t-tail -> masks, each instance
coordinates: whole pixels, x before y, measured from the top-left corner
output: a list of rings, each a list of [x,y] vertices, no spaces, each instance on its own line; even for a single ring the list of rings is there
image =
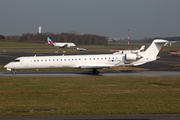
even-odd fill
[[[152,42],[152,43],[147,49],[144,53],[148,55],[155,56],[156,57],[164,44],[169,42],[166,40],[161,39],[157,39]]]
[[[47,37],[47,41],[48,43],[46,44],[50,45],[55,46],[54,44],[49,37]]]
[[[147,51],[141,52],[136,56],[139,57],[139,61],[138,58],[136,62],[135,60],[133,64],[135,66],[144,64],[148,62],[155,61],[157,58],[157,56],[163,45],[168,42],[167,40],[158,39],[154,40],[151,44],[146,50]]]

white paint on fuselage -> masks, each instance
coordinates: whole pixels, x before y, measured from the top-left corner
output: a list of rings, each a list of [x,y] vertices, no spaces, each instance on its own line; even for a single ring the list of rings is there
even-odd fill
[[[97,66],[97,68],[101,68],[112,67],[121,61],[122,61],[122,56],[118,55],[108,54],[100,55],[96,54],[98,55],[78,55],[52,56],[43,56],[25,57],[20,57],[15,59],[17,60],[21,60],[18,62],[11,62],[5,66],[6,68],[15,69],[32,69],[49,68],[68,68],[66,67],[73,68],[92,68]]]

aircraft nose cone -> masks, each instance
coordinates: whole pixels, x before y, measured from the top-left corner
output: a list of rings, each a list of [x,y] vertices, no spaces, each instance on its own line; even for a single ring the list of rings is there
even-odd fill
[[[4,68],[10,68],[10,63],[9,63],[5,65]]]
[[[3,67],[5,68],[9,71],[11,71],[12,67],[12,63],[9,63]]]
[[[5,65],[4,68],[7,68],[8,66],[9,65]]]

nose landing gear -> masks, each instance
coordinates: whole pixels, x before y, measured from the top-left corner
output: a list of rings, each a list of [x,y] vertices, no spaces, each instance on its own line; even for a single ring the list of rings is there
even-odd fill
[[[14,68],[13,70],[13,74],[15,75],[16,74],[16,70]]]

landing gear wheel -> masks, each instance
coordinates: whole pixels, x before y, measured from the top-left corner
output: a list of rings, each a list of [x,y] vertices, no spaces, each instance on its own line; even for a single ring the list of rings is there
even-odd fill
[[[13,74],[15,75],[16,74],[16,70],[14,68],[13,70]]]
[[[98,75],[99,74],[99,70],[98,72],[95,68],[93,71],[93,74]]]

